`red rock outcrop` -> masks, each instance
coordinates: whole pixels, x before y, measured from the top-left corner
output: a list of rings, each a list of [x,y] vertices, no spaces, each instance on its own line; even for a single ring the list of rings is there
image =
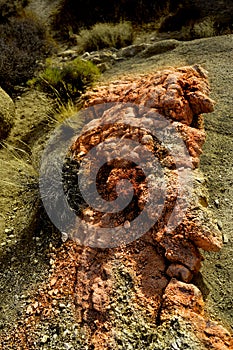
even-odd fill
[[[83,217],[88,217],[88,222],[95,227],[115,227],[120,225],[129,227],[135,217],[143,210],[151,190],[147,185],[147,180],[139,168],[140,161],[147,157],[146,150],[154,154],[162,165],[166,179],[166,198],[162,201],[162,193],[153,202],[147,213],[149,220],[163,207],[157,222],[141,238],[136,235],[132,241],[139,238],[139,243],[132,243],[122,251],[128,262],[132,259],[136,265],[130,267],[138,273],[134,284],[138,286],[138,298],[143,288],[148,310],[150,305],[154,305],[154,316],[161,306],[161,293],[167,284],[162,304],[161,321],[169,317],[171,307],[178,310],[192,323],[191,313],[195,313],[193,324],[203,342],[209,346],[229,348],[229,334],[219,331],[215,339],[204,339],[206,328],[202,325],[206,322],[203,310],[203,302],[200,291],[195,286],[188,284],[200,269],[202,258],[198,248],[216,251],[221,247],[220,233],[213,223],[209,211],[199,203],[200,196],[192,187],[196,179],[184,189],[183,195],[190,191],[192,195],[188,207],[181,201],[176,209],[177,197],[181,196],[178,181],[180,173],[176,171],[179,167],[188,168],[187,158],[177,158],[169,153],[163,143],[155,137],[155,131],[169,129],[169,122],[183,140],[192,161],[192,169],[197,168],[205,137],[201,113],[212,112],[214,103],[209,97],[209,88],[206,73],[198,66],[175,69],[169,69],[154,75],[144,76],[137,79],[132,78],[123,82],[118,81],[107,86],[102,87],[87,97],[86,108],[92,106],[90,114],[94,119],[82,129],[82,135],[75,140],[70,150],[72,161],[82,162],[92,149],[96,148],[95,158],[104,157],[107,163],[99,170],[97,181],[99,193],[107,200],[116,200],[116,184],[121,180],[130,180],[134,190],[134,198],[126,210],[116,214],[103,214],[89,207],[83,210]],[[124,244],[124,236],[118,240],[117,235],[101,236],[94,230],[88,238],[85,235],[86,226],[78,225],[78,236],[74,230],[70,235],[80,243],[89,245],[102,240],[111,246],[113,240]],[[166,229],[173,210],[175,222],[179,212],[185,211],[183,218],[170,230]],[[125,144],[119,148],[117,144],[123,139],[132,140],[137,143],[133,148],[129,145]],[[152,186],[158,194],[162,185],[157,178]],[[162,271],[167,275],[165,280],[159,273],[158,263],[162,265]],[[134,161],[128,163],[121,160],[131,154]],[[152,270],[157,282],[151,286],[150,277]],[[139,247],[140,254],[135,257],[135,245]],[[88,174],[90,163],[82,170]],[[154,164],[150,164],[150,171],[152,175]],[[128,195],[122,189],[120,196]],[[208,216],[209,226],[204,222]],[[161,119],[157,112],[166,117]],[[154,257],[150,252],[153,245]],[[171,147],[177,148],[176,141]],[[99,146],[107,143],[109,147]],[[197,319],[201,320],[199,329]],[[156,255],[154,249],[161,254]],[[145,265],[141,268],[142,260]],[[157,294],[156,305],[154,298]],[[97,162],[94,166],[101,166]],[[194,175],[198,177],[198,170]],[[82,229],[84,234],[80,238]],[[147,159],[147,164],[152,160]],[[179,292],[176,296],[175,289]]]
[[[205,349],[214,349],[223,350],[232,349],[233,345],[233,339],[230,334],[226,329],[212,321],[205,315],[204,306],[204,302],[200,290],[192,284],[184,283],[175,279],[172,279],[165,290],[163,297],[163,305],[160,317],[163,322],[170,320],[172,316],[177,315],[183,318],[192,329],[195,334],[197,334]]]
[[[126,79],[113,82],[106,86],[102,86],[94,91],[87,94],[86,97],[87,101],[85,106],[94,106],[97,104],[112,102],[130,102],[137,105],[142,105],[146,107],[151,108],[173,120],[182,122],[187,125],[191,125],[201,113],[208,113],[213,111],[214,101],[209,98],[209,86],[206,72],[199,66],[188,67],[176,68],[171,67],[165,70],[139,77],[130,77]]]
[[[67,295],[72,303],[74,316],[81,329],[87,332],[88,347],[96,350],[122,348],[124,332],[119,334],[121,323],[129,330],[134,311],[138,322],[142,318],[153,325],[153,335],[157,326],[169,323],[175,315],[182,319],[203,349],[232,349],[232,339],[228,331],[214,323],[204,311],[204,303],[200,289],[190,283],[200,269],[203,258],[199,250],[216,251],[221,248],[220,234],[208,210],[204,179],[197,168],[205,137],[202,114],[213,111],[213,102],[209,97],[209,87],[206,73],[199,66],[175,69],[171,68],[157,73],[115,82],[97,89],[86,96],[84,115],[89,122],[83,129],[81,135],[75,139],[68,153],[64,170],[65,188],[70,206],[77,214],[77,219],[68,235],[70,239],[54,252],[50,280],[39,292],[32,304],[27,309],[23,331],[26,348],[34,349],[35,343],[33,336],[38,323],[57,316],[59,301]],[[89,193],[89,180],[90,168],[96,175],[96,188],[101,198],[110,203],[116,201],[115,211],[99,210],[84,203],[80,186]],[[122,209],[117,197],[126,198],[130,195],[133,187],[133,193],[130,203]],[[145,212],[145,218],[134,227],[134,220]],[[130,182],[132,186],[118,185],[122,180]],[[77,186],[79,174],[84,175],[83,182]],[[143,173],[142,160],[147,167],[147,173]],[[192,178],[186,177],[188,169]],[[122,231],[113,231],[120,226]],[[171,141],[175,134],[180,136]],[[86,163],[85,158],[90,155]]]

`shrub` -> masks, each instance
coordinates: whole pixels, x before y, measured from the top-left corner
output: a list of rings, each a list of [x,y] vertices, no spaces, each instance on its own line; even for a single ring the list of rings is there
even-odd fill
[[[214,19],[209,17],[209,18],[204,19],[200,22],[194,24],[193,29],[193,36],[196,38],[202,38],[215,36],[217,33],[215,26],[215,22]]]
[[[61,124],[63,124],[68,127],[72,127],[73,122],[71,124],[70,119],[78,114],[83,105],[83,101],[79,101],[81,102],[69,100],[68,101],[64,103],[60,102],[59,105],[54,105],[54,107],[52,107],[47,115],[48,120],[49,119],[52,128],[57,126],[61,126]],[[80,116],[79,118],[76,118],[76,126],[83,126],[83,120]]]
[[[38,78],[35,79],[31,82],[34,84],[40,89],[61,100],[61,102],[66,102],[80,96],[83,92],[97,80],[100,74],[99,70],[93,63],[81,60],[80,58],[76,58],[76,59],[72,61],[61,66],[53,65],[49,65],[43,72],[39,74]]]
[[[10,0],[12,1],[6,0],[1,0],[0,3],[0,23],[6,23],[9,17],[17,15],[21,13],[23,9],[24,8],[28,5],[29,1],[30,0]]]
[[[53,47],[47,36],[44,26],[38,21],[32,18],[12,18],[8,23],[0,25],[0,83],[2,88],[10,94],[14,91],[14,86],[24,83],[33,76],[35,70],[37,69],[39,61],[45,58],[51,51]]]
[[[187,26],[183,26],[179,34],[179,39],[182,40],[191,40],[200,38],[204,38],[211,37],[217,35],[218,35],[217,31],[215,27],[215,22],[213,18],[209,17],[195,23],[191,26],[192,25]]]
[[[118,24],[102,23],[95,24],[90,30],[85,29],[80,31],[79,35],[77,37],[77,45],[80,52],[99,50],[105,48],[113,47],[116,48],[120,48],[132,44],[133,40],[133,30],[132,25],[128,22],[123,22]]]

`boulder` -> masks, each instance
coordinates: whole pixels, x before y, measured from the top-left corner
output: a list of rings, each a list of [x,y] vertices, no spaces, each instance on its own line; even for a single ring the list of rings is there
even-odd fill
[[[146,58],[159,54],[169,51],[173,50],[174,49],[179,45],[179,41],[178,41],[174,39],[167,39],[169,40],[164,40],[156,42],[152,44],[147,47],[141,52],[137,55],[143,58]]]
[[[15,116],[15,107],[13,102],[9,95],[1,88],[0,89],[0,141],[5,138],[6,138],[13,124]]]
[[[133,57],[138,54],[145,50],[146,48],[150,47],[150,44],[146,44],[142,43],[143,44],[137,44],[128,46],[123,48],[118,51],[117,56],[121,58],[126,58]]]

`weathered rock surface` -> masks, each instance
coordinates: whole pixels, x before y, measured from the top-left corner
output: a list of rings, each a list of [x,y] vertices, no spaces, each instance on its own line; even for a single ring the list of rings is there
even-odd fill
[[[155,75],[159,81],[157,85],[151,75],[104,87],[93,93],[86,103],[88,110],[87,119],[92,120],[83,130],[82,134],[72,145],[67,163],[69,171],[65,179],[69,186],[64,190],[72,195],[69,204],[89,223],[95,227],[113,227],[117,224],[124,227],[127,232],[133,220],[144,208],[149,195],[148,184],[142,170],[137,168],[137,162],[146,157],[147,150],[157,157],[164,171],[167,185],[165,202],[160,203],[160,196],[148,210],[148,216],[153,216],[161,203],[163,210],[157,222],[143,236],[133,237],[128,245],[124,244],[105,249],[86,247],[102,239],[108,245],[118,237],[95,236],[95,229],[91,238],[80,226],[68,233],[77,241],[69,240],[53,253],[51,261],[51,274],[48,282],[41,287],[34,299],[27,307],[26,314],[22,323],[13,336],[15,345],[25,349],[38,349],[46,343],[45,347],[50,348],[57,345],[54,330],[61,326],[56,324],[56,317],[66,308],[70,310],[77,332],[72,327],[66,332],[74,332],[74,336],[68,345],[76,349],[90,348],[99,349],[182,349],[231,349],[232,345],[229,333],[212,321],[204,312],[204,304],[200,290],[191,283],[193,277],[200,269],[202,258],[198,247],[208,251],[221,249],[221,241],[218,230],[207,208],[208,200],[203,178],[197,168],[205,137],[200,113],[212,111],[212,102],[209,98],[207,78],[200,68],[187,68],[173,69]],[[107,164],[103,166],[97,178],[98,189],[104,199],[116,200],[116,184],[121,179],[131,179],[136,194],[127,211],[111,215],[103,215],[90,207],[79,207],[80,199],[76,180],[79,173],[79,165],[94,146],[101,154],[106,156]],[[187,209],[182,200],[176,208],[178,196],[178,168],[188,168],[188,163],[181,158],[177,168],[174,159],[163,144],[153,136],[152,130],[164,129],[173,124],[176,131],[180,133],[190,154],[193,176],[192,186],[185,189],[183,193],[192,192]],[[161,88],[161,106],[159,110],[159,97],[156,103],[148,106],[153,113],[148,113],[146,104],[148,100],[146,92],[151,95],[161,82],[160,77],[164,74],[166,79],[175,77],[180,87],[175,86],[176,93],[172,95],[170,82]],[[108,149],[97,148],[102,141],[109,146],[112,142],[113,155],[122,157],[131,153],[134,161],[123,163],[117,160],[108,160]],[[124,138],[142,145],[146,148],[132,149],[127,146],[119,150],[113,137]],[[186,208],[183,220],[170,231],[165,228],[172,212],[178,216]],[[157,181],[152,181],[152,188],[160,193],[162,185],[158,180],[160,173],[156,172]],[[4,343],[5,348],[12,340],[12,335],[6,335]],[[44,329],[44,338],[38,337],[37,328]],[[101,106],[103,102],[117,102],[117,104]],[[186,106],[187,115],[182,111],[181,104]],[[148,164],[152,174],[155,164]],[[161,120],[158,111],[165,116]],[[178,108],[175,102],[178,95]],[[89,170],[87,164],[84,170]]]
[[[161,72],[157,72],[140,78],[131,77],[122,81],[117,81],[113,82],[107,86],[102,86],[96,89],[97,91],[87,94],[88,101],[86,105],[90,106],[102,103],[115,102],[130,102],[150,108],[174,120],[179,121],[189,126],[193,123],[198,123],[197,116],[203,113],[207,113],[213,111],[214,102],[209,98],[209,89],[206,72],[201,68],[197,66],[185,67],[178,69],[170,68]]]
[[[176,315],[184,319],[201,341],[205,349],[220,349],[218,350],[232,349],[233,345],[233,340],[229,332],[221,326],[210,320],[207,320],[204,309],[204,303],[201,292],[196,286],[178,281],[176,279],[172,279],[166,288],[163,297],[163,305],[160,317],[163,322],[172,318],[172,316]]]
[[[0,88],[0,140],[5,139],[8,134],[12,126],[13,126],[15,114],[15,108],[14,104],[12,100],[9,96],[4,90]]]
[[[142,51],[138,54],[139,57],[146,58],[159,54],[164,53],[168,51],[170,51],[174,49],[179,45],[179,41],[173,39],[169,39],[167,40],[162,40],[149,45]]]
[[[145,49],[151,45],[147,44],[141,43],[143,44],[136,44],[125,47],[119,50],[118,49],[117,56],[120,58],[124,58],[133,57],[138,54],[145,50]]]

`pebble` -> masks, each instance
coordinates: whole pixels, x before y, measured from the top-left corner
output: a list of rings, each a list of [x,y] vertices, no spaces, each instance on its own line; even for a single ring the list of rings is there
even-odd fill
[[[219,204],[220,204],[218,199],[217,198],[214,202],[215,206],[218,208],[219,208]]]
[[[171,346],[172,350],[180,350],[180,348],[177,344],[176,342],[172,343]]]
[[[127,219],[124,223],[124,228],[126,229],[130,228],[131,225],[129,221]]]
[[[222,235],[223,243],[226,244],[229,242],[229,239],[227,235],[225,234]]]
[[[41,338],[41,343],[45,344],[47,342],[49,338],[47,335],[43,335],[42,340]]]
[[[60,303],[59,306],[59,308],[63,309],[66,308],[66,305],[62,303]]]
[[[7,234],[12,233],[14,230],[12,227],[11,228],[7,228],[3,231]]]
[[[223,227],[223,226],[222,222],[219,220],[218,219],[217,224],[218,227],[221,231]]]
[[[223,268],[222,264],[218,263],[216,263],[215,266],[220,269],[222,269]]]
[[[69,333],[70,335],[70,332],[67,328],[63,333],[63,337],[66,337]]]
[[[66,242],[68,238],[68,234],[66,232],[62,232],[62,237],[61,238],[63,243],[65,243]]]

